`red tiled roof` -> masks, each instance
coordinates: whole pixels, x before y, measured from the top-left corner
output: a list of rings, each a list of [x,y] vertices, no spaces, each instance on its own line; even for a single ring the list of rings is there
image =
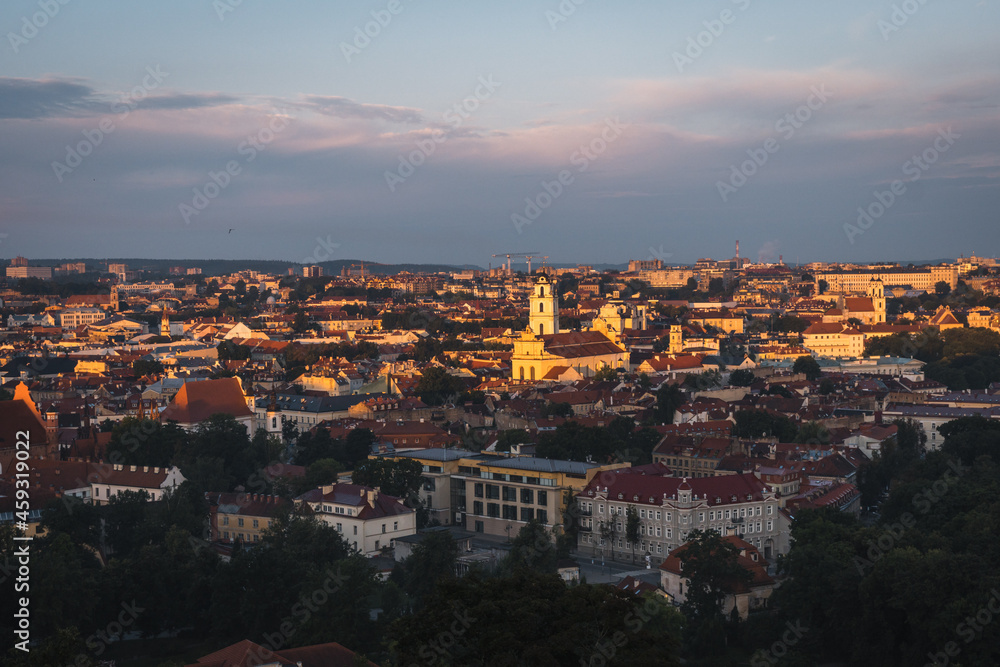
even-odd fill
[[[252,416],[238,379],[234,378],[218,379],[184,383],[170,404],[161,414],[161,421],[173,420],[183,424],[191,424],[201,422],[218,413],[228,414],[237,418]]]

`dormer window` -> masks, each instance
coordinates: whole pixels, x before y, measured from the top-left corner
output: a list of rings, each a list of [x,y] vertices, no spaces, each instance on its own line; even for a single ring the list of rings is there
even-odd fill
[[[623,493],[619,493],[618,495],[618,499],[620,500],[624,498]]]

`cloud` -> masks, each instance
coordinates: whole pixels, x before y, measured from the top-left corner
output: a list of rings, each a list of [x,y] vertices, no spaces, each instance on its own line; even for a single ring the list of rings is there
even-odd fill
[[[166,94],[149,97],[139,102],[139,106],[144,109],[173,110],[204,108],[222,106],[239,102],[239,98],[219,93],[177,93],[173,94]]]
[[[69,79],[54,79],[40,80],[6,77],[0,77],[0,119],[32,119],[49,117],[78,115],[82,112],[92,110],[97,103],[94,89],[75,80]]]
[[[323,115],[340,118],[356,118],[372,120],[383,120],[397,123],[416,124],[424,122],[423,116],[420,110],[408,107],[361,103],[344,97],[334,96],[306,95],[304,107]]]

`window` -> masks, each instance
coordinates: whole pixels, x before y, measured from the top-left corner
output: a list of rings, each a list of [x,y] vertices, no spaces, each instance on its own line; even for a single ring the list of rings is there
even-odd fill
[[[532,489],[521,488],[520,492],[521,502],[523,504],[533,504],[534,500],[533,499],[534,493]]]
[[[475,521],[475,526],[474,528],[475,532],[479,532],[480,533],[484,532],[484,522],[480,521]]]
[[[259,535],[255,533],[253,536],[253,540],[254,542],[258,542],[259,540]]]
[[[381,531],[384,535],[386,532],[386,524],[383,523],[381,526]]]
[[[655,517],[657,521],[661,520],[661,513],[660,511],[656,511],[656,513]]]
[[[241,516],[239,519],[238,517],[238,525],[239,527],[243,527],[244,525],[244,520]]]
[[[228,516],[224,516],[222,522],[222,524],[228,526],[229,524],[229,518]]]
[[[767,515],[772,515],[773,511],[773,506],[771,505],[770,504],[767,508]]]
[[[481,483],[474,483],[474,496],[478,498],[484,498],[484,485]]]
[[[229,533],[228,531],[224,531],[223,535],[224,539],[229,539]]]
[[[539,490],[537,493],[537,504],[541,506],[547,506],[547,491]]]
[[[374,547],[377,551],[379,548],[380,543],[379,540],[376,540],[375,543]]]
[[[337,532],[341,533],[343,532],[342,523],[338,523],[337,522],[336,527]]]
[[[534,512],[533,513],[533,508],[527,507],[522,507],[520,511],[521,516],[520,520],[524,522],[528,522],[532,520]]]
[[[536,517],[539,522],[543,524],[547,524],[547,511],[543,509],[539,509],[536,513]]]
[[[259,520],[257,519],[253,519],[252,523],[254,528],[259,528]]]
[[[493,518],[499,518],[500,514],[500,505],[496,503],[487,503],[487,516]]]
[[[398,530],[398,521],[394,521],[394,526],[393,530],[396,531]]]
[[[517,502],[517,494],[516,489],[512,487],[504,486],[502,489],[502,500],[505,502]]]
[[[503,518],[507,520],[517,520],[517,507],[513,505],[503,505],[502,509],[503,513]]]
[[[353,534],[356,535],[358,534],[358,530],[356,524],[353,528]]]
[[[604,512],[604,505],[602,504],[598,504],[598,512],[599,514],[603,514]]]
[[[485,490],[487,499],[500,499],[500,487],[497,485],[486,485]]]
[[[473,515],[483,515],[483,503],[480,501],[474,501],[473,506]]]

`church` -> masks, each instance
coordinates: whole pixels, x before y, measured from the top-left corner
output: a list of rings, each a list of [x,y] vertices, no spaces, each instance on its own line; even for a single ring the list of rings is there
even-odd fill
[[[598,330],[562,333],[559,329],[559,298],[557,286],[547,275],[541,273],[536,280],[529,302],[529,326],[513,343],[515,348],[512,357],[512,379],[525,381],[558,380],[577,377],[590,377],[603,367],[628,368],[628,353],[620,343],[609,337],[606,331]]]

